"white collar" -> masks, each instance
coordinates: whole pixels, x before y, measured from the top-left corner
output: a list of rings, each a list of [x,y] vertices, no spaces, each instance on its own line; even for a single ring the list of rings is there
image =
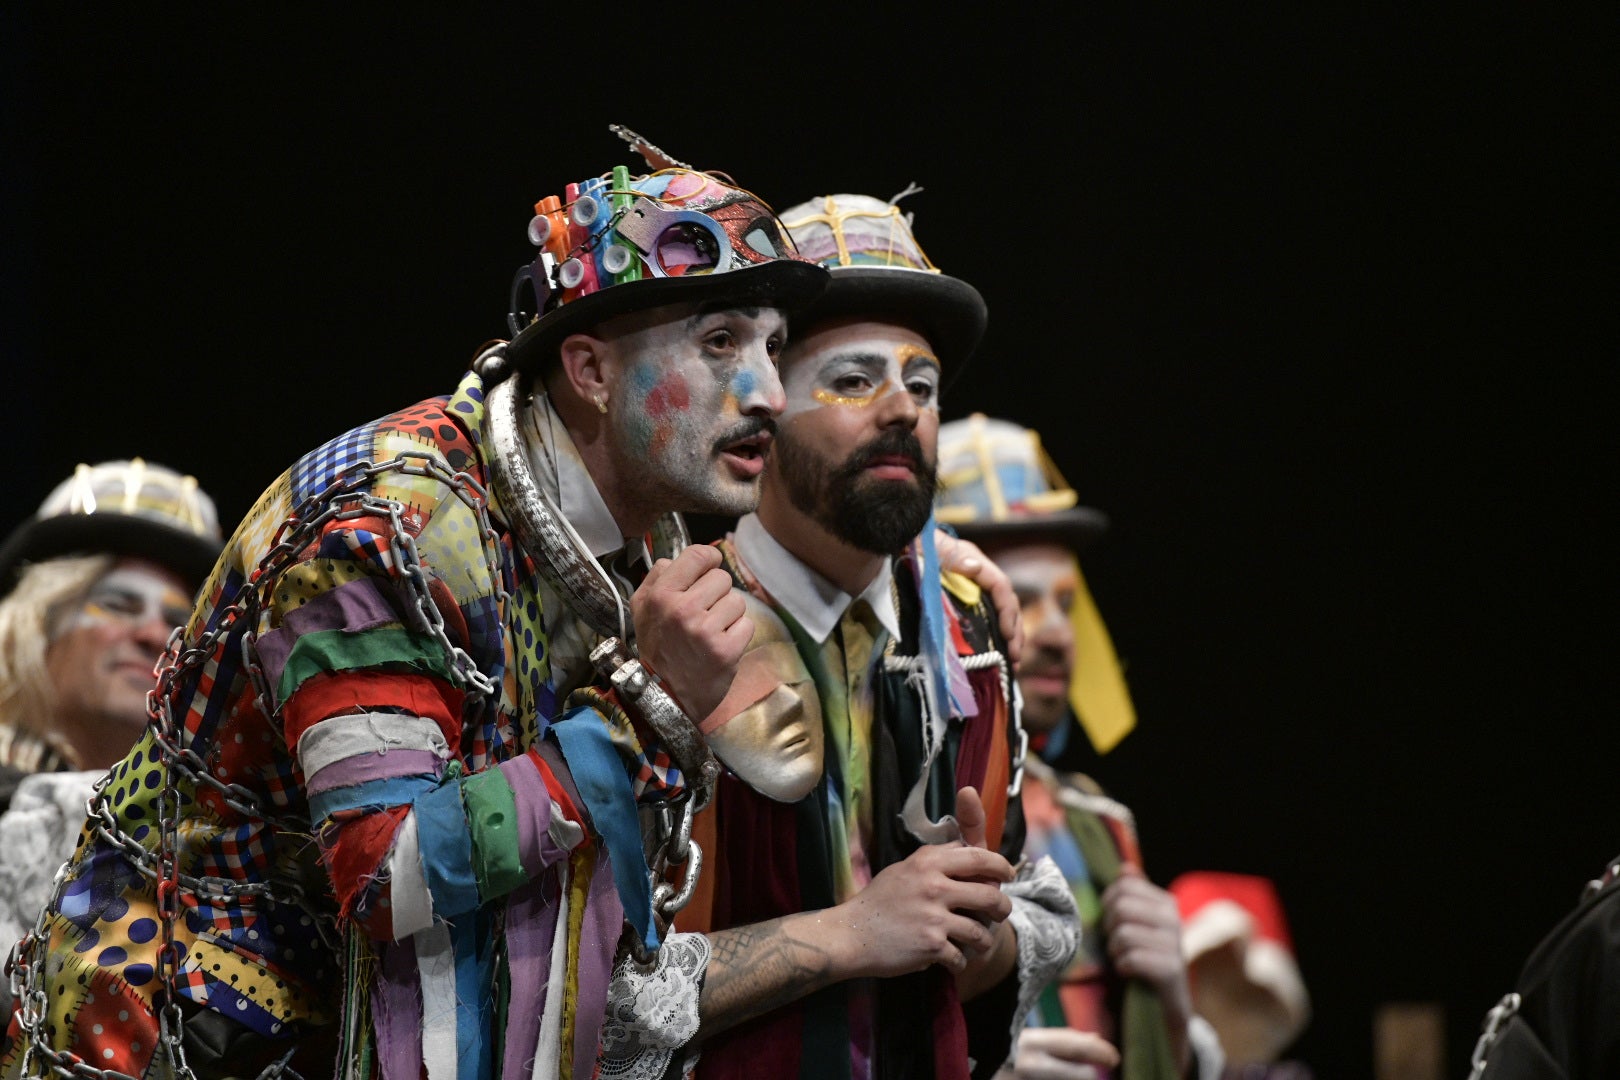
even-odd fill
[[[525,444],[532,472],[549,497],[554,499],[562,517],[572,526],[593,556],[599,560],[624,548],[626,544],[618,525],[588,471],[570,435],[543,390],[536,390],[531,396],[531,407],[525,410]]]
[[[740,518],[733,534],[733,542],[739,555],[776,602],[808,633],[819,643],[825,643],[847,609],[858,599],[866,599],[880,623],[896,641],[901,635],[891,585],[893,574],[890,560],[883,560],[878,573],[858,598],[849,595],[802,562],[776,540],[753,513]]]

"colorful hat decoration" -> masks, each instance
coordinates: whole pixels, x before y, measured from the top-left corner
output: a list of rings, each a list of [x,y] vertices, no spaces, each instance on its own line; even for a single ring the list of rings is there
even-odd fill
[[[195,478],[139,458],[78,465],[73,476],[55,487],[35,514],[15,530],[0,548],[0,596],[11,591],[27,562],[72,555],[108,554],[144,557],[177,572],[195,589],[205,580],[222,548],[222,538],[214,503],[199,487]]]
[[[1201,970],[1206,980],[1215,983],[1213,969],[1217,966],[1238,968],[1223,974],[1238,976],[1264,993],[1257,1009],[1248,995],[1241,1035],[1221,1031],[1230,1055],[1237,1054],[1242,1061],[1272,1061],[1303,1031],[1311,1014],[1309,998],[1298,967],[1279,895],[1272,881],[1260,876],[1212,871],[1194,871],[1179,876],[1170,885],[1183,921],[1183,949],[1193,976],[1196,1000]]]
[[[1100,511],[1078,505],[1078,496],[1045,451],[1037,431],[975,413],[964,419],[942,424],[939,433],[939,473],[941,493],[937,509],[938,521],[950,524],[970,541],[1049,538],[1078,549],[1105,533],[1109,519]]]
[[[633,177],[626,166],[566,187],[563,196],[549,196],[537,202],[527,235],[538,251],[533,262],[518,271],[512,285],[508,321],[513,338],[506,355],[520,369],[535,369],[551,357],[562,338],[614,316],[658,305],[689,301],[724,300],[793,310],[814,299],[826,286],[826,273],[796,252],[790,237],[768,204],[721,174],[698,171],[675,161],[633,133],[614,127],[656,171]]]
[[[947,383],[955,377],[981,341],[987,324],[987,310],[981,294],[970,284],[939,272],[919,246],[912,231],[912,216],[899,211],[898,200],[921,189],[913,186],[886,202],[870,196],[846,194],[820,196],[782,211],[781,216],[801,254],[831,271],[831,282],[818,300],[799,313],[799,321],[807,323],[842,315],[877,313],[904,317],[917,324],[938,353]]]
[[[1032,429],[977,414],[941,425],[938,436],[939,489],[935,509],[936,521],[951,525],[959,535],[983,546],[1053,542],[1076,552],[1107,529],[1108,520],[1101,512],[1077,505],[1079,499],[1042,447],[1038,434]],[[1076,661],[1070,676],[1068,703],[1098,753],[1109,753],[1136,725],[1136,714],[1116,651],[1076,560],[1077,593],[1069,614],[1074,637]]]

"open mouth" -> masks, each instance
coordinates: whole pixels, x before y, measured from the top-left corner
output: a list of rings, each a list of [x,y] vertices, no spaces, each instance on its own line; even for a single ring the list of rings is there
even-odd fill
[[[763,471],[766,456],[772,437],[771,433],[763,431],[725,445],[720,450],[720,456],[739,477],[749,479],[756,477]]]

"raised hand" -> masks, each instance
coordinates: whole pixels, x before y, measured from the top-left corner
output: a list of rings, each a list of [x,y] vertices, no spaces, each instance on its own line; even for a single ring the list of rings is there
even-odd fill
[[[725,696],[754,630],[742,594],[733,591],[731,576],[721,567],[722,557],[718,549],[703,544],[686,548],[674,560],[659,559],[631,598],[639,657],[660,679],[694,721],[707,717]]]

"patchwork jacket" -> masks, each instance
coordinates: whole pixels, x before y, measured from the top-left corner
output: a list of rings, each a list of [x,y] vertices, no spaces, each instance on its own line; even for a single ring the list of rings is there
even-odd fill
[[[680,792],[679,771],[643,745],[613,700],[586,689],[593,635],[550,593],[489,493],[482,381],[470,373],[455,390],[347,432],[301,458],[269,487],[232,537],[170,662],[164,715],[112,771],[65,880],[48,906],[47,935],[23,955],[28,1002],[12,1017],[2,1075],[76,1061],[136,1077],[169,1075],[173,1048],[198,1073],[249,1075],[280,1059],[305,1072],[403,1080],[543,1075],[591,1076],[615,949],[625,922],[651,941],[641,847],[602,840],[610,822],[635,832],[636,801]]]

